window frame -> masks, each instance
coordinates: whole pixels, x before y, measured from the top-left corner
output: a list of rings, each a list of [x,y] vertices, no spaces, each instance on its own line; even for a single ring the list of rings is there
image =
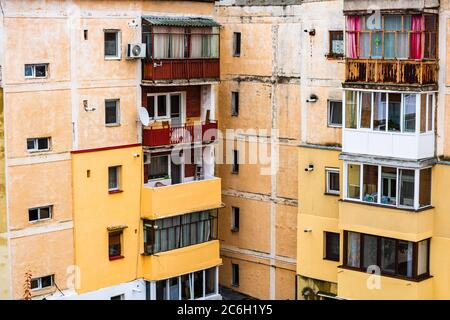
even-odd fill
[[[107,60],[120,60],[122,59],[121,44],[122,40],[121,31],[120,29],[105,29],[103,30],[104,36],[103,43],[104,41],[103,47],[104,59]],[[107,55],[106,52],[106,34],[109,33],[115,33],[116,35],[116,48],[117,54],[115,55]]]
[[[119,229],[121,230],[108,231],[108,259],[111,261],[124,258],[124,238],[123,229]],[[110,254],[111,242],[111,237],[114,236],[119,236],[119,249],[120,251],[118,255],[112,255]]]
[[[46,152],[51,150],[51,137],[39,137],[35,138],[27,138],[27,152],[31,153],[42,152]],[[39,149],[39,140],[42,139],[47,139],[47,145],[48,147],[44,149]],[[28,144],[29,140],[33,140],[34,148],[32,149],[28,149]]]
[[[239,287],[240,283],[240,274],[239,276],[240,271],[239,264],[235,263],[231,263],[232,273],[231,278],[231,286],[234,287]]]
[[[34,64],[25,64],[24,67],[24,75],[25,79],[44,79],[48,78],[49,74],[49,63],[36,63]],[[36,76],[36,67],[41,67],[39,66],[44,66],[45,68],[45,76]],[[26,72],[27,67],[31,67],[32,73],[32,75],[27,77]]]
[[[118,99],[105,99],[105,126],[108,127],[118,126],[121,124],[120,109],[120,99],[116,98]],[[106,111],[108,107],[107,108],[107,103],[111,103],[109,102],[115,102],[115,122],[108,123],[107,120]]]
[[[237,232],[239,231],[240,219],[240,207],[231,206],[231,231],[233,232]]]
[[[420,194],[420,175],[421,171],[431,169],[431,182],[432,180],[432,166],[426,166],[419,168],[414,168],[396,167],[388,164],[384,165],[367,163],[366,162],[344,161],[343,167],[344,169],[344,179],[343,184],[344,188],[343,200],[358,202],[363,204],[376,205],[407,210],[411,210],[416,211],[426,209],[432,207],[432,181],[430,184],[430,205],[420,206],[419,202]],[[382,194],[382,167],[387,168],[392,168],[396,169],[396,204],[387,204],[381,202]],[[363,201],[364,169],[365,165],[370,166],[374,166],[378,167],[377,199],[376,202]],[[400,177],[400,170],[409,170],[414,171],[414,191],[413,206],[400,205],[400,199],[401,184]],[[360,191],[359,195],[359,199],[348,197],[348,165],[360,165],[360,182],[359,187]]]
[[[327,56],[327,58],[332,59],[340,59],[344,58],[345,54],[345,42],[344,37],[345,39],[344,31],[342,30],[329,30],[329,48]],[[343,49],[342,47],[343,52],[341,53],[337,53],[333,52],[333,35],[339,34],[338,33],[342,35],[342,43]]]
[[[233,149],[233,160],[231,173],[234,174],[238,174],[239,172],[239,150],[235,149]]]
[[[426,238],[416,242],[406,240],[380,236],[376,235],[344,230],[344,238],[343,267],[349,269],[362,272],[367,272],[367,268],[364,265],[364,240],[365,236],[375,237],[377,240],[377,248],[376,257],[377,261],[376,265],[379,266],[381,276],[385,276],[397,278],[412,281],[421,281],[430,277],[430,248],[431,238]],[[398,243],[401,241],[407,242],[413,244],[412,255],[412,276],[410,277],[398,273],[399,264],[398,259]],[[382,254],[381,243],[382,239],[393,240],[395,241],[395,270],[393,273],[384,271],[381,266]],[[356,267],[348,265],[348,232],[359,234],[359,267]],[[426,272],[419,275],[417,266],[419,262],[418,257],[418,244],[424,241],[427,241]]]
[[[338,232],[324,231],[324,238],[323,236],[324,242],[324,252],[323,259],[326,260],[338,262],[340,261],[340,251],[341,253],[340,246],[340,233]],[[328,236],[330,235],[337,236],[338,244],[338,257],[333,257],[329,255]]]
[[[121,178],[122,172],[122,165],[115,165],[113,166],[109,166],[108,169],[108,192],[110,193],[114,193],[122,191],[122,176]],[[109,184],[110,178],[110,174],[109,170],[112,168],[115,168],[116,170],[116,175],[117,179],[116,183],[116,187],[110,188]]]
[[[343,111],[343,101],[341,100],[333,99],[329,99],[327,102],[327,125],[328,127],[337,128],[342,128],[343,126],[343,121],[342,117]],[[332,121],[332,115],[331,113],[332,109],[331,107],[333,103],[341,103],[341,124],[334,123],[330,122]]]
[[[48,289],[54,287],[55,284],[54,277],[56,275],[52,274],[51,275],[41,276],[42,277],[32,278],[31,282],[32,281],[37,281],[38,283],[38,287],[36,288],[32,288],[31,290],[32,292],[42,290]],[[50,277],[51,286],[47,286],[43,287],[42,285],[42,282],[43,278],[48,278],[46,277]]]
[[[153,182],[171,179],[171,155],[169,154],[160,154],[158,155],[150,155],[150,162],[148,165],[148,182]],[[152,178],[150,177],[151,171],[151,163],[153,158],[158,158],[160,157],[167,157],[167,169],[168,175],[164,177],[158,178]]]
[[[51,220],[53,217],[53,205],[43,205],[45,206],[33,207],[28,209],[28,214],[30,215],[30,211],[33,210],[38,210],[37,215],[38,215],[38,219],[34,220],[30,220],[30,216],[29,215],[28,218],[28,222],[31,223],[38,223],[38,222]],[[40,217],[41,213],[40,214],[41,209],[45,209],[43,208],[48,208],[49,212],[49,217],[47,218],[42,218]]]
[[[325,194],[334,195],[340,195],[340,169],[338,168],[326,167],[325,170],[325,175],[326,179],[325,184]],[[339,190],[333,190],[330,188],[331,184],[330,183],[330,174],[333,173],[338,174],[338,184]]]
[[[171,102],[171,96],[180,96],[180,116],[183,120],[181,121],[184,122],[185,113],[186,105],[185,92],[181,91],[171,92],[147,93],[147,102],[149,97],[154,97],[154,104],[153,117],[151,116],[149,111],[150,118],[159,121],[171,121],[171,113],[172,109]],[[166,115],[158,115],[158,96],[165,96],[166,104]],[[151,108],[147,104],[147,109]]]
[[[233,117],[237,117],[239,114],[239,91],[232,91],[231,94],[231,116]]]
[[[233,32],[233,36],[232,41],[233,41],[233,45],[232,47],[233,51],[232,53],[233,57],[239,57],[241,56],[242,42],[242,37],[241,32]]]

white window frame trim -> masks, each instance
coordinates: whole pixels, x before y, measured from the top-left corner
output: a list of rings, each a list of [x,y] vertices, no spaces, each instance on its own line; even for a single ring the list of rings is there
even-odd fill
[[[40,276],[42,277],[33,278],[32,281],[35,280],[37,280],[39,285],[38,286],[37,288],[31,289],[32,292],[46,289],[51,288],[54,286],[54,274],[50,274],[52,275]],[[50,277],[51,279],[51,284],[50,286],[42,287],[42,278],[44,278],[45,277]]]
[[[33,210],[38,210],[38,219],[36,220],[32,220],[30,221],[28,216],[29,223],[33,224],[38,222],[51,220],[53,216],[53,205],[43,205],[43,206],[28,208],[28,211]],[[40,210],[43,208],[49,208],[49,218],[40,219]]]
[[[103,38],[103,55],[105,60],[121,60],[122,58],[122,44],[121,46],[122,40],[122,33],[120,29],[104,29],[103,32],[104,37]],[[105,48],[105,34],[108,33],[116,33],[117,35],[116,39],[117,43],[116,47],[117,51],[117,55],[116,56],[112,56],[106,55]]]
[[[152,93],[148,93],[146,97],[154,96],[154,117],[150,118],[158,121],[171,121],[171,105],[170,98],[171,96],[180,95],[180,101],[181,105],[180,108],[180,113],[183,125],[186,121],[186,91],[178,91],[176,92],[170,92]],[[159,116],[158,111],[158,96],[166,96],[166,115],[162,116]]]
[[[25,79],[47,79],[49,75],[49,63],[36,63],[32,64],[25,64],[24,67],[24,75]],[[44,66],[45,68],[45,75],[44,77],[40,77],[36,76],[36,67],[38,66]],[[32,69],[32,75],[30,76],[25,75],[25,69],[28,67],[26,66],[30,66]]]
[[[340,169],[338,168],[327,167],[325,168],[326,182],[325,191],[327,194],[340,195],[340,190],[333,190],[330,189],[330,173],[337,173],[339,176],[339,189],[340,189]]]
[[[108,190],[109,192],[113,191],[117,191],[121,190],[121,179],[122,169],[122,165],[114,165],[112,166],[108,166]],[[110,168],[114,168],[116,169],[117,183],[117,187],[113,188],[110,188],[109,185],[109,170]]]
[[[121,116],[120,99],[118,98],[112,98],[110,99],[105,99],[104,106],[105,104],[105,126],[110,127],[120,126],[121,124]],[[106,123],[106,103],[108,102],[116,102],[116,122],[112,123]]]
[[[51,137],[39,137],[35,138],[27,138],[27,152],[32,153],[42,152],[46,152],[51,150]],[[38,149],[38,140],[40,139],[47,139],[48,148],[44,149]],[[32,149],[28,149],[28,140],[30,140],[33,139],[34,141],[34,148]]]
[[[343,126],[343,119],[341,119],[342,124],[335,124],[331,123],[331,103],[334,102],[340,102],[341,104],[341,113],[342,115],[342,110],[344,107],[343,102],[342,100],[334,99],[328,99],[327,102],[327,126],[333,128],[342,128]]]

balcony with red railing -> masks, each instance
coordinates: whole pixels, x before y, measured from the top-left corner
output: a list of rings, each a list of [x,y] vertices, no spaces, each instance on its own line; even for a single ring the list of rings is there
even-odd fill
[[[162,128],[155,128],[143,129],[143,146],[153,147],[172,145],[184,143],[210,143],[217,140],[217,130],[218,126],[216,120],[208,123],[189,124],[185,124],[174,126],[169,125]]]
[[[200,79],[218,79],[220,76],[220,63],[218,58],[203,58],[199,59],[195,58],[190,58],[188,59],[152,59],[143,63],[143,80],[151,81],[168,80],[180,80],[187,79],[185,80]]]

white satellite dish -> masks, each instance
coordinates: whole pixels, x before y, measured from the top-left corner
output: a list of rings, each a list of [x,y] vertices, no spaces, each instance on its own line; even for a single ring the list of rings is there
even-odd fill
[[[139,112],[139,117],[141,122],[144,126],[148,126],[150,123],[150,118],[147,109],[143,107],[140,107]]]

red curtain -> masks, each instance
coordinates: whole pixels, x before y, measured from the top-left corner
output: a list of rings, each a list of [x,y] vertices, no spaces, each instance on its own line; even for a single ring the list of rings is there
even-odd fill
[[[411,33],[410,52],[410,58],[413,59],[423,59],[422,46],[422,39],[423,23],[424,21],[423,16],[419,15],[415,15],[411,17],[411,30],[414,32]]]
[[[356,31],[360,31],[361,25],[361,23],[360,16],[348,16],[347,19],[347,56],[350,58],[357,58],[358,56],[358,32]]]

